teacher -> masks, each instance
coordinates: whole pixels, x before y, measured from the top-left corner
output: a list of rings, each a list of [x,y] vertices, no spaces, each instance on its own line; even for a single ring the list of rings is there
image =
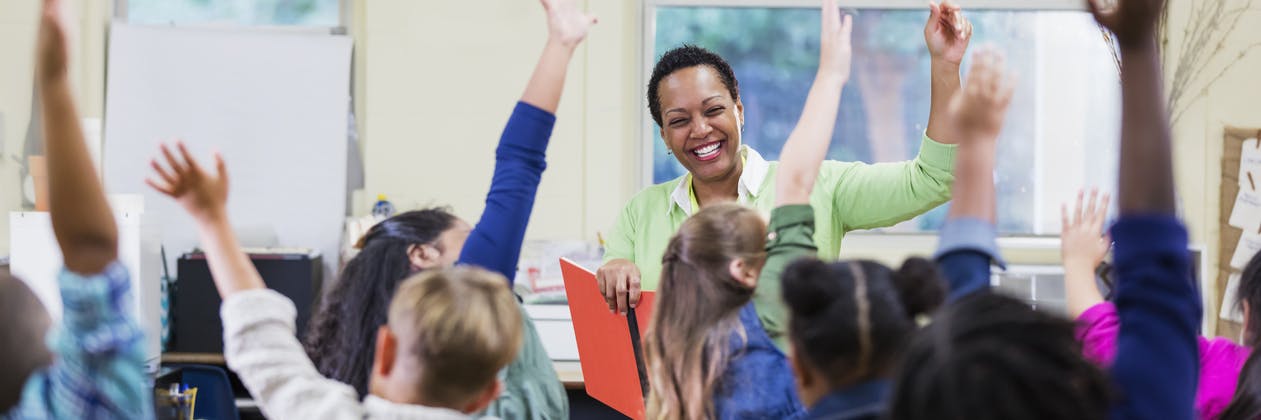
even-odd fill
[[[598,285],[611,310],[622,314],[639,303],[641,290],[656,290],[661,268],[661,258],[669,240],[684,220],[702,207],[716,203],[735,201],[769,214],[774,202],[773,191],[778,162],[766,162],[756,150],[742,144],[743,108],[734,71],[722,57],[697,46],[683,46],[666,52],[655,65],[647,89],[649,108],[669,151],[688,172],[679,178],[643,189],[625,206],[605,243],[604,265],[597,270]],[[836,259],[844,233],[853,230],[886,227],[913,218],[950,200],[956,138],[945,114],[949,100],[960,87],[959,67],[971,36],[971,27],[958,6],[948,2],[941,5],[930,4],[930,14],[924,33],[931,59],[931,106],[928,124],[916,159],[904,162],[869,164],[858,162],[824,161],[809,201],[816,212],[815,240],[821,258]]]

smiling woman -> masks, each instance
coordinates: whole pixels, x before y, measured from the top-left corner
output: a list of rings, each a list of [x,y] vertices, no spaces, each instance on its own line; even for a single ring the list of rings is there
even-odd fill
[[[719,200],[731,201],[736,199],[737,186],[743,163],[736,155],[741,145],[739,131],[743,126],[743,106],[739,101],[737,83],[731,69],[721,57],[702,48],[691,46],[683,46],[662,57],[653,74],[649,86],[649,98],[650,108],[666,140],[666,145],[679,162],[697,181],[691,185],[698,203],[693,203],[693,207]]]
[[[779,163],[767,161],[741,140],[746,119],[739,84],[729,63],[715,52],[687,44],[665,52],[654,66],[647,88],[648,106],[665,147],[686,171],[682,176],[654,185],[637,194],[625,208],[607,238],[605,264],[597,272],[598,283],[611,309],[622,313],[638,304],[640,290],[656,290],[666,243],[687,217],[712,204],[735,201],[769,214],[774,202],[773,186]],[[920,92],[929,98],[930,112],[918,154],[913,160],[870,165],[858,162],[825,161],[820,169],[817,183],[809,198],[816,213],[815,239],[821,258],[836,258],[842,237],[850,230],[884,227],[908,220],[949,200],[956,137],[944,118],[945,100],[960,88],[959,69],[973,29],[957,5],[946,4],[939,6],[933,3],[923,33],[931,58],[930,92]]]

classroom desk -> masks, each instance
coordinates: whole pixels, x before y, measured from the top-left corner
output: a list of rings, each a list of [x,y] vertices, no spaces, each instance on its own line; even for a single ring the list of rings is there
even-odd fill
[[[596,418],[626,418],[615,411],[593,399],[586,394],[580,363],[575,360],[552,361],[558,376],[567,392],[570,406],[571,418],[579,419]],[[204,364],[220,366],[226,366],[223,354],[175,353],[164,353],[161,358],[162,363],[177,363]],[[259,419],[263,418],[254,400],[241,390],[237,390],[238,394],[244,398],[237,398],[235,402],[241,415],[242,420]]]
[[[559,378],[567,390],[581,390],[585,389],[583,377],[579,361],[553,361],[553,364]]]
[[[566,389],[572,391],[581,391],[585,389],[582,371],[578,359],[577,346],[567,305],[536,305],[529,304],[525,305],[527,312],[534,320],[545,349],[553,360],[553,365],[560,380]],[[170,352],[161,354],[161,363],[181,363],[206,364],[226,367],[223,355],[215,353],[179,353]]]
[[[160,362],[164,364],[171,363],[196,364],[202,364],[222,366],[226,367],[226,362],[223,354],[213,353],[162,353]]]

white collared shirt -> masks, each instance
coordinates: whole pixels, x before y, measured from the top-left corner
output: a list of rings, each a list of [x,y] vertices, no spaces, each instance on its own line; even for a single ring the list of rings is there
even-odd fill
[[[741,145],[739,152],[744,162],[738,185],[738,204],[749,205],[761,192],[762,185],[770,169],[769,163],[755,150],[747,145]],[[698,209],[692,209],[691,191],[688,190],[691,185],[691,174],[687,173],[671,194],[672,203],[689,216],[695,213]],[[667,214],[677,208],[673,206],[667,210]]]

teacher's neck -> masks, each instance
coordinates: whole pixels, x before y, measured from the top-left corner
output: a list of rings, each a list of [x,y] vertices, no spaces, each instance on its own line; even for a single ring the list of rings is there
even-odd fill
[[[743,162],[738,160],[736,163],[736,167],[729,175],[717,180],[705,181],[693,177],[692,188],[698,203],[701,208],[714,204],[726,202],[736,202],[739,198],[739,182],[743,169]]]

